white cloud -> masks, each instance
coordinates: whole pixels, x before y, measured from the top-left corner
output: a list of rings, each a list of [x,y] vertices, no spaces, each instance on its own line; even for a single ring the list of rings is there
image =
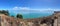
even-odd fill
[[[13,10],[26,10],[30,8],[27,7],[14,7]]]
[[[15,10],[20,9],[18,7],[14,7],[13,10]]]
[[[48,12],[49,13],[55,11],[60,11],[60,9],[54,9],[50,8],[44,9],[32,9],[28,7],[13,7],[15,8],[5,9],[0,9],[1,10],[9,10],[11,12],[13,9],[13,12],[17,14],[18,13],[25,13],[23,14],[32,13],[47,13]]]
[[[49,8],[45,9],[32,9],[28,7],[15,7],[12,9],[16,12],[21,13],[37,13],[44,12],[48,12],[59,11],[60,9],[53,9]]]

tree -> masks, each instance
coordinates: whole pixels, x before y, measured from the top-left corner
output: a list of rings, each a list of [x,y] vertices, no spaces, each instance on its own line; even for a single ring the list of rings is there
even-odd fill
[[[21,14],[17,14],[16,17],[19,18],[23,19],[23,16]]]
[[[9,11],[7,10],[1,10],[0,12],[1,14],[5,14],[5,15],[9,16]]]

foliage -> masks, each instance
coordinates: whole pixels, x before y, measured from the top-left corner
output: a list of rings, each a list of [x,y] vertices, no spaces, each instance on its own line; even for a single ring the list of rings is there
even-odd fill
[[[23,19],[23,16],[21,14],[17,14],[16,17],[19,18]]]
[[[2,10],[1,9],[0,14],[4,14],[9,16],[9,11],[7,10]]]

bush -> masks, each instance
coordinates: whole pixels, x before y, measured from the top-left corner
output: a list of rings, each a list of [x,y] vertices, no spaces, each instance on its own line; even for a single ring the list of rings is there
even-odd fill
[[[23,19],[23,16],[21,14],[17,14],[16,17],[19,18]]]

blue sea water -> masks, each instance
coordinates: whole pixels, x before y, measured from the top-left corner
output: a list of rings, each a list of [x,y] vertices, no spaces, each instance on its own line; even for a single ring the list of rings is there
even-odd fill
[[[39,18],[40,17],[52,15],[54,13],[30,13],[28,14],[22,14],[24,19],[28,19],[29,17],[29,19],[34,18]],[[16,14],[12,13],[9,14],[12,15],[16,16]]]
[[[52,15],[54,13],[31,13],[23,15],[24,17],[24,19],[29,18],[39,18],[40,17]]]

